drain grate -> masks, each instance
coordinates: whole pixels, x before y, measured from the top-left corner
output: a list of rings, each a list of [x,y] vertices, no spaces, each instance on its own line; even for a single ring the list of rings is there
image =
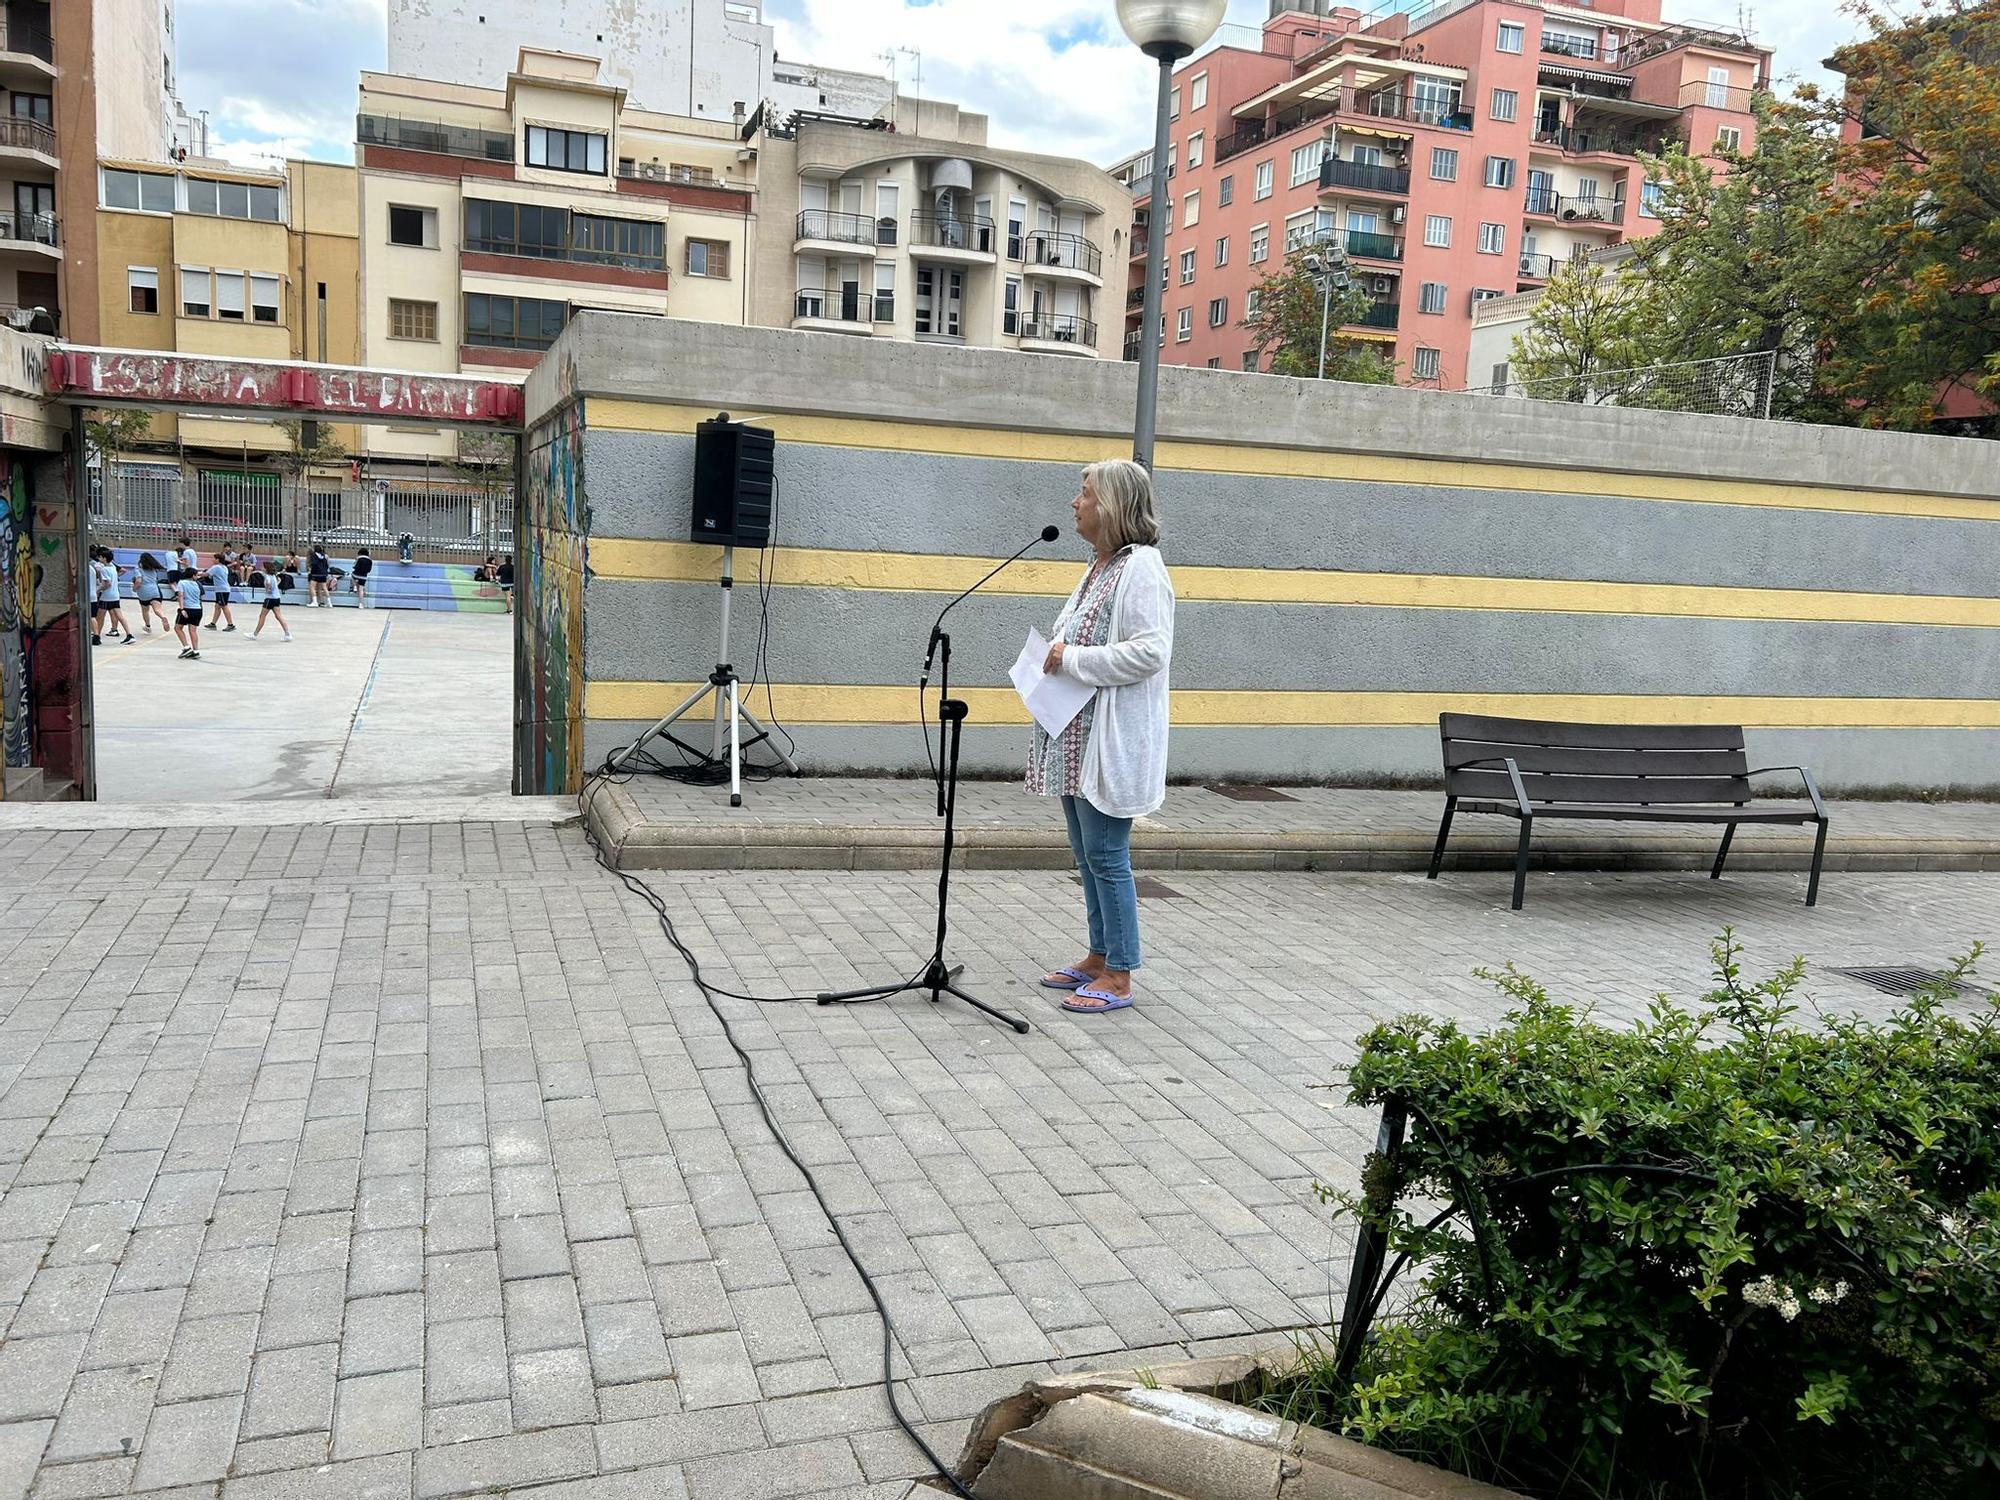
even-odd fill
[[[1230,800],[1241,802],[1295,802],[1299,800],[1271,786],[1265,785],[1216,783],[1206,784],[1204,789]]]
[[[1142,899],[1149,898],[1184,899],[1183,893],[1150,876],[1138,875],[1135,879],[1136,894]],[[1072,884],[1081,885],[1081,878],[1075,874],[1068,877]]]
[[[1884,994],[1906,998],[1914,997],[1939,982],[1943,976],[1940,971],[1913,966],[1841,968],[1834,971],[1868,985]],[[1960,984],[1953,987],[1959,996],[1985,996],[1988,992],[1975,985]]]

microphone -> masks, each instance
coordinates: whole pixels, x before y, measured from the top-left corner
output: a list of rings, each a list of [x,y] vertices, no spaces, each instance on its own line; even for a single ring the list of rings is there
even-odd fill
[[[953,608],[1037,544],[1055,542],[1060,536],[1060,529],[1054,525],[1046,525],[1039,534],[1010,557],[1004,560],[983,577],[946,604],[935,621],[930,634],[919,688],[926,688],[934,666],[936,652],[941,640],[943,619]]]

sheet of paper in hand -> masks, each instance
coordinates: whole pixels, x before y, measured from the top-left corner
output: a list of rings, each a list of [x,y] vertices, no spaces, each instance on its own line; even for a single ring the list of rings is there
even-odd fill
[[[1011,681],[1036,722],[1051,736],[1060,735],[1095,693],[1094,687],[1070,677],[1045,673],[1043,669],[1050,647],[1040,632],[1030,629],[1025,646],[1010,671]]]

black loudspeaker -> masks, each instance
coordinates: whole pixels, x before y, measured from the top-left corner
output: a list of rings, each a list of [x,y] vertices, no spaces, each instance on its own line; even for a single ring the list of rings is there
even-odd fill
[[[698,424],[690,538],[697,543],[762,547],[769,541],[774,489],[775,433],[729,420],[726,412]]]

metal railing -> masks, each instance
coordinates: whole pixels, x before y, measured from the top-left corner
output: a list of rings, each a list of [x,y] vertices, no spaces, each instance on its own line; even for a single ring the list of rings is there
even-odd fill
[[[858,289],[801,288],[795,294],[795,318],[848,323],[863,326],[879,321],[893,321],[893,298],[880,298]],[[877,302],[885,302],[890,305],[885,309],[878,308]]]
[[[1399,325],[1399,306],[1393,302],[1377,302],[1372,304],[1352,326],[1358,326],[1382,329],[1396,329]]]
[[[798,214],[795,239],[813,240],[866,245],[877,243],[877,226],[874,217],[866,214],[820,209],[804,209]]]
[[[13,18],[0,11],[0,51],[28,54],[44,61],[53,61],[53,43],[50,31],[46,28]]]
[[[1097,323],[1080,315],[1061,313],[1037,313],[1030,311],[1022,314],[1019,336],[1024,340],[1079,344],[1095,348],[1098,336]]]
[[[1752,111],[1752,103],[1756,90],[1707,82],[1703,80],[1690,80],[1680,87],[1678,102],[1682,108],[1700,107],[1746,114]]]
[[[25,214],[0,210],[0,240],[25,241],[56,248],[60,244],[59,221],[54,214]]]
[[[57,139],[55,131],[48,125],[31,119],[14,117],[0,117],[0,146],[37,151],[53,157],[57,152]]]
[[[1411,173],[1406,169],[1328,158],[1321,163],[1320,190],[1342,187],[1363,192],[1401,195],[1408,193]]]
[[[1540,49],[1542,53],[1585,61],[1597,61],[1600,56],[1600,48],[1596,39],[1575,38],[1545,34],[1541,40]]]
[[[712,168],[678,163],[639,162],[621,159],[617,168],[617,176],[621,179],[700,186],[721,186],[723,182]]]
[[[1596,129],[1573,126],[1538,129],[1534,138],[1536,145],[1552,146],[1566,154],[1609,153],[1623,155],[1663,155],[1669,144],[1679,138],[1675,132]]]
[[[1519,258],[1519,276],[1524,279],[1546,280],[1555,275],[1564,261],[1551,254],[1539,253],[1522,253]]]
[[[1214,155],[1217,162],[1228,160],[1263,143],[1269,137],[1265,122],[1261,120],[1253,120],[1222,136],[1216,142]]]
[[[1050,231],[1036,230],[1023,237],[1023,260],[1027,266],[1076,269],[1094,276],[1102,274],[1102,251],[1096,243],[1080,235]]]
[[[1150,228],[1150,217],[1144,212],[1135,215],[1128,252],[1130,258],[1143,258],[1147,253]]]
[[[918,210],[911,215],[910,244],[917,246],[962,250],[986,254],[994,254],[997,241],[997,225],[992,218],[974,215],[953,216]]]
[[[357,139],[360,144],[505,162],[515,161],[515,144],[510,135],[435,121],[364,113],[357,116]]]
[[[1139,358],[1141,342],[1141,335],[1137,332],[1132,332],[1125,337],[1122,350],[1122,359],[1127,362],[1136,362]]]
[[[1350,256],[1400,261],[1403,257],[1403,237],[1362,230],[1346,230],[1345,235],[1345,245]]]

